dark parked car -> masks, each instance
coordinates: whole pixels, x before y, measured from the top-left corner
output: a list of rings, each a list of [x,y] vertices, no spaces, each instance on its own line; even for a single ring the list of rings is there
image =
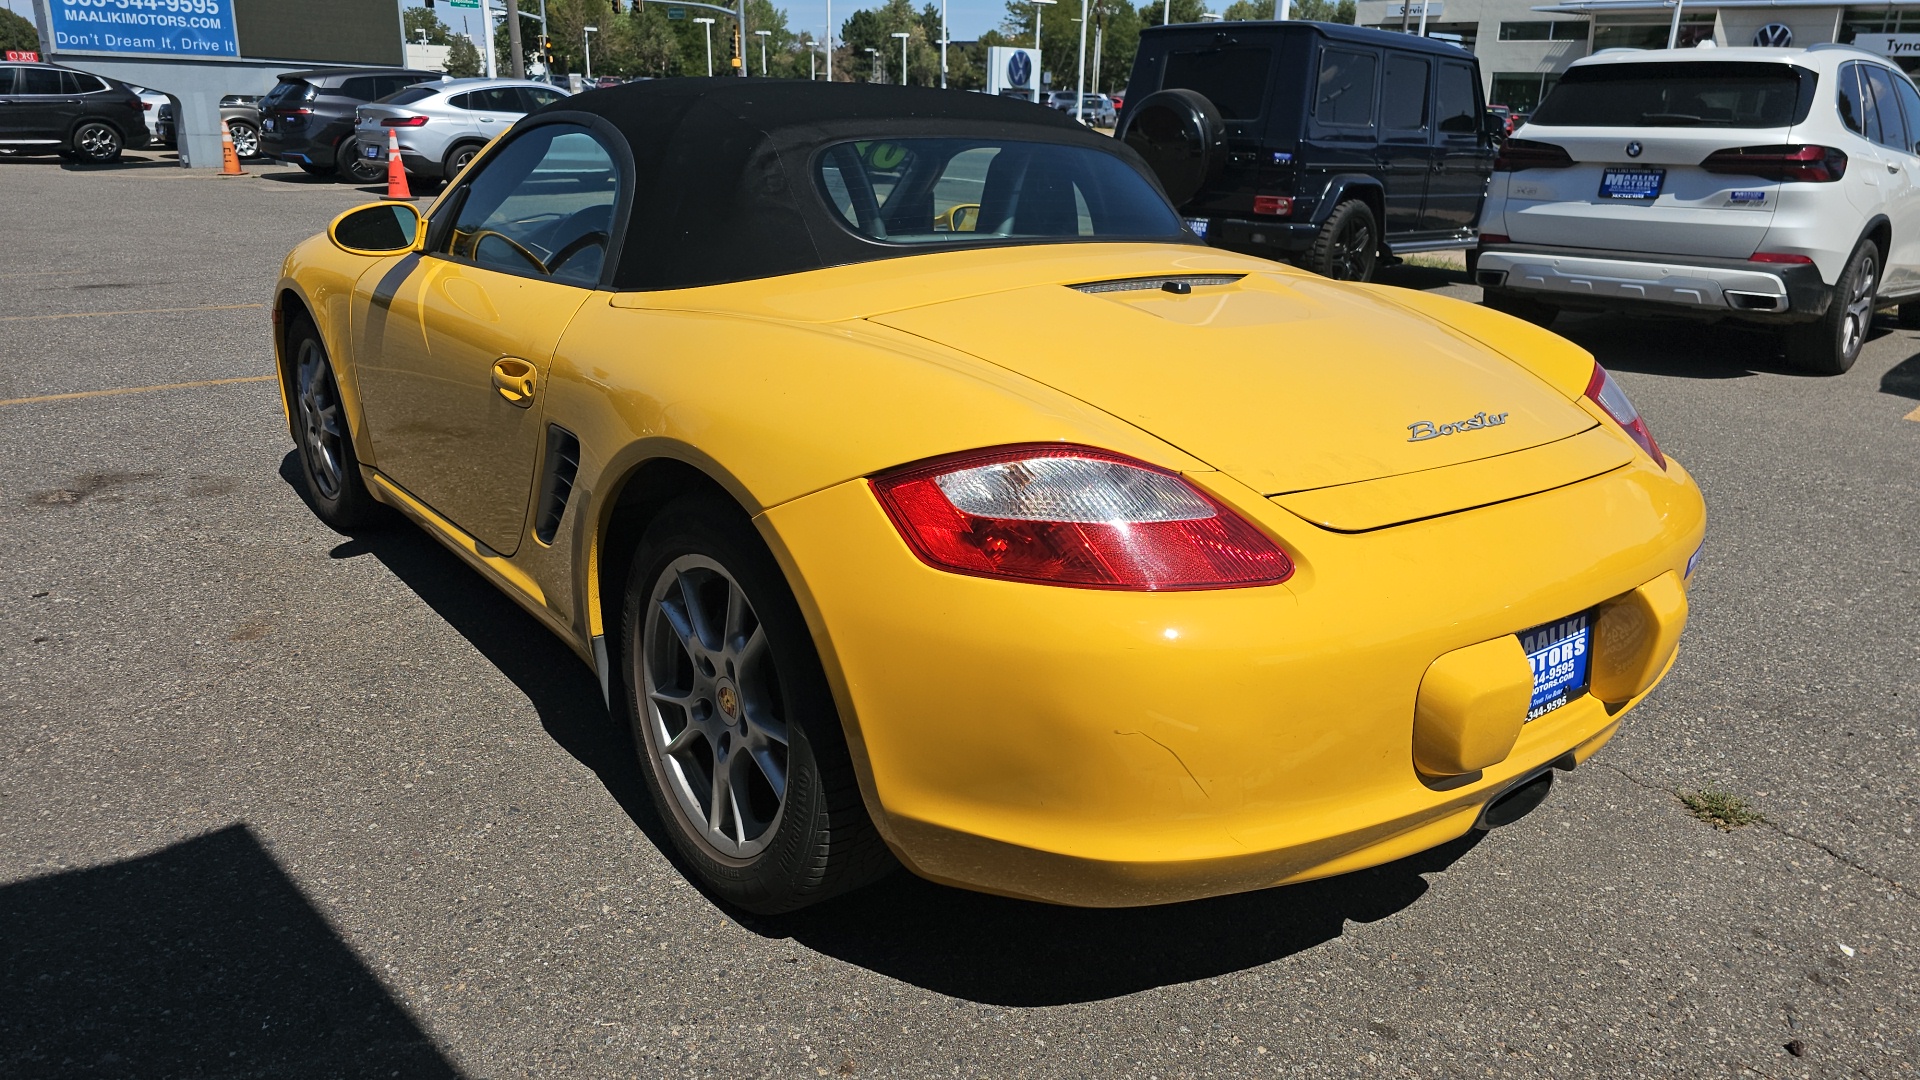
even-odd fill
[[[261,146],[261,116],[257,97],[246,95],[224,95],[220,102],[221,117],[231,134],[237,156],[243,160],[259,156]],[[172,102],[159,106],[155,128],[160,145],[170,147],[177,146],[178,137]]]
[[[35,63],[0,63],[0,149],[22,152],[56,152],[79,160],[102,163],[118,160],[124,148],[144,148],[150,140],[141,97],[125,83],[54,65]]]
[[[1186,24],[1144,30],[1116,135],[1145,157],[1192,229],[1217,247],[1299,264],[1328,277],[1367,281],[1380,261],[1412,252],[1471,246],[1492,168],[1497,123],[1486,115],[1476,58],[1455,46],[1407,35],[1334,24],[1290,21]]]
[[[442,73],[390,68],[308,70],[280,75],[278,85],[260,100],[262,152],[267,156],[298,165],[313,175],[331,175],[338,167],[344,180],[368,184],[385,175],[385,160],[364,158],[355,148],[353,134],[355,108],[415,84],[442,78]]]

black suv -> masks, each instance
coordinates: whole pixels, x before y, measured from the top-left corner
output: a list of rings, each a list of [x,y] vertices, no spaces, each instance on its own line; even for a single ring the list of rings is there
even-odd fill
[[[312,175],[330,175],[340,166],[343,179],[357,183],[371,182],[385,175],[385,159],[368,160],[355,151],[353,133],[355,109],[359,105],[382,98],[414,84],[442,79],[443,73],[390,68],[306,70],[281,74],[277,86],[260,100],[262,154],[297,165]]]
[[[124,83],[55,65],[34,63],[0,63],[0,148],[17,152],[57,152],[70,158],[97,163],[117,161],[125,148],[145,148],[149,138],[142,99]]]
[[[1146,159],[1192,228],[1217,247],[1298,264],[1336,279],[1368,280],[1379,262],[1412,252],[1471,246],[1487,188],[1498,137],[1483,101],[1479,68],[1471,53],[1432,39],[1336,24],[1287,21],[1183,24],[1143,31],[1117,135]]]

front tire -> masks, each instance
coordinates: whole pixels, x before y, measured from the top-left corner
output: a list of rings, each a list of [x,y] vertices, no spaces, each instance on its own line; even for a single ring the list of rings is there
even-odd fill
[[[1378,261],[1380,234],[1377,222],[1371,208],[1360,199],[1351,199],[1338,205],[1317,233],[1303,260],[1305,269],[1335,280],[1370,281]]]
[[[115,162],[121,158],[124,144],[119,131],[109,124],[99,121],[87,121],[76,128],[71,139],[72,153],[79,160],[95,164],[105,164]]]
[[[313,324],[303,319],[291,328],[289,339],[293,363],[290,393],[296,442],[307,493],[318,516],[336,531],[347,533],[371,524],[379,508],[364,484],[334,372],[323,341]]]
[[[622,642],[628,718],[654,805],[680,857],[707,888],[732,904],[764,915],[794,910],[867,883],[895,866],[865,812],[834,703],[807,627],[777,565],[738,508],[718,496],[694,495],[664,507],[635,550],[624,601]]]
[[[1873,240],[1864,240],[1854,251],[1833,290],[1827,311],[1815,321],[1788,327],[1783,334],[1782,342],[1788,360],[1794,366],[1811,374],[1838,375],[1849,370],[1857,358],[1870,332],[1880,278],[1881,255]]]

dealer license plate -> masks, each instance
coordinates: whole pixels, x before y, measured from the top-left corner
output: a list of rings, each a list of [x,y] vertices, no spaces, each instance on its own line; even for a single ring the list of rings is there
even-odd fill
[[[368,159],[375,159],[381,156],[382,148],[374,145],[367,145],[362,148],[363,156]]]
[[[1599,193],[1601,200],[1651,202],[1657,199],[1662,187],[1665,173],[1665,169],[1637,169],[1611,168],[1604,171]]]
[[[1208,219],[1190,218],[1184,220],[1187,227],[1197,236],[1203,239],[1207,236],[1210,223]]]
[[[1532,666],[1533,687],[1527,719],[1532,720],[1562,707],[1585,690],[1589,684],[1591,643],[1591,617],[1587,612],[1521,632],[1518,636]]]

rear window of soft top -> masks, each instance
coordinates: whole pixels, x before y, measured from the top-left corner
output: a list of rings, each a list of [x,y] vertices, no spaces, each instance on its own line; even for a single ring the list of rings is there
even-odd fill
[[[1543,126],[1604,127],[1781,128],[1805,120],[1811,106],[1816,73],[1788,63],[1720,61],[1716,62],[1658,62],[1602,64],[1570,68],[1529,120]]]

